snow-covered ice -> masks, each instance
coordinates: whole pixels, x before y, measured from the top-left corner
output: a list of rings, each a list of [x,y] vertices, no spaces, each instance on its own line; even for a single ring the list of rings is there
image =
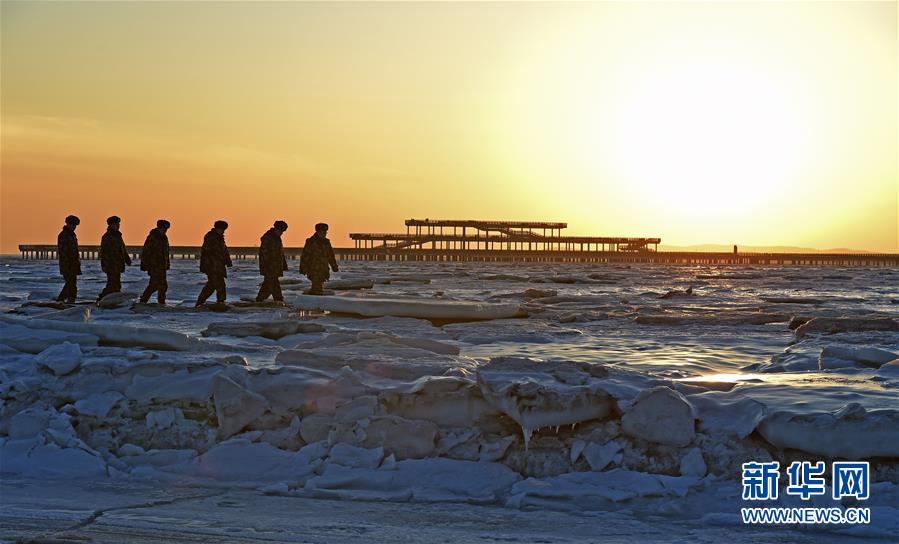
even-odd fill
[[[463,504],[482,509],[578,511],[586,515],[611,515],[638,533],[646,516],[664,515],[676,525],[703,518],[707,524],[738,524],[741,463],[756,460],[867,460],[872,466],[872,507],[878,512],[868,531],[822,528],[826,535],[884,537],[897,527],[899,488],[899,341],[893,301],[899,298],[899,273],[890,269],[855,269],[849,277],[830,269],[625,266],[458,263],[344,263],[332,287],[362,292],[321,297],[299,294],[306,282],[290,275],[284,280],[286,305],[241,303],[222,313],[192,309],[199,278],[190,262],[173,262],[168,307],[131,304],[127,294],[115,304],[71,307],[35,304],[53,295],[46,283],[55,263],[3,259],[0,274],[6,314],[0,317],[0,457],[4,481],[55,482],[63,489],[77,490],[85,479],[117,485],[182,485],[215,493],[248,493],[297,501],[330,498],[422,504]],[[259,280],[253,262],[237,262],[227,281],[234,300],[253,295]],[[101,286],[88,260],[80,290],[91,300]],[[122,277],[126,292],[139,292],[146,278],[131,269]],[[522,288],[539,282],[552,289]]]

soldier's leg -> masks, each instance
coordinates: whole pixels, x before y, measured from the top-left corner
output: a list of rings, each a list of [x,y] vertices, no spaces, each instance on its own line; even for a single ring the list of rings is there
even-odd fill
[[[139,299],[140,303],[147,303],[152,294],[157,290],[156,278],[157,277],[150,273],[148,284]]]
[[[284,300],[280,284],[280,279],[276,276],[272,276],[269,288],[275,301],[283,302]]]
[[[165,304],[167,292],[167,282],[166,273],[164,272],[157,278],[157,298],[158,304],[163,305]]]
[[[64,275],[64,285],[56,300],[62,302],[74,302],[77,294],[76,285],[76,280],[77,276],[73,275]]]
[[[98,297],[98,300],[104,297],[109,294],[121,291],[120,273],[112,272],[106,272],[107,280],[106,285]]]
[[[262,281],[260,287],[259,291],[256,297],[256,302],[261,302],[267,299],[270,294],[269,276],[264,276]]]
[[[68,296],[70,287],[69,277],[64,275],[64,284],[61,290],[55,300],[59,302],[64,302]]]
[[[162,275],[158,274],[150,274],[148,284],[140,298],[141,303],[147,303],[154,292],[157,293],[158,300],[162,303],[165,298],[165,292],[166,282],[164,272]]]
[[[212,293],[215,289],[214,283],[213,276],[207,274],[207,281],[201,290],[196,303],[196,306],[200,306],[205,303],[208,298]]]
[[[311,277],[310,280],[312,284],[310,289],[309,294],[315,295],[319,295],[323,294],[323,286],[324,280],[318,277]]]
[[[216,279],[216,283],[215,287],[217,303],[225,303],[227,294],[226,289],[225,276],[218,276]]]
[[[108,294],[109,293],[110,275],[109,273],[106,273],[107,279],[106,283],[97,298],[98,301]]]

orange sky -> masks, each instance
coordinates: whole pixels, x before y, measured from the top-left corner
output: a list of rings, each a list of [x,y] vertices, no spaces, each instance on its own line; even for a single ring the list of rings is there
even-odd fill
[[[568,220],[572,234],[659,236],[668,244],[729,243],[899,251],[897,151],[897,3],[615,3],[575,4],[287,3],[48,3],[2,2],[2,117],[0,121],[0,252],[11,253],[22,242],[52,242],[67,213],[81,216],[80,242],[98,243],[107,215],[122,215],[126,241],[138,244],[160,216],[171,219],[174,244],[198,244],[214,219],[228,219],[230,245],[253,245],[275,218],[288,220],[287,245],[299,245],[317,221],[329,221],[336,245],[345,245],[350,231],[402,231],[405,217]]]

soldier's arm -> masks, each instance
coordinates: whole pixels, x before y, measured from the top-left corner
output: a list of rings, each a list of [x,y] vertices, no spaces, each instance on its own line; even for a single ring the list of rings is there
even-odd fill
[[[333,248],[329,242],[327,247],[329,262],[331,267],[334,272],[338,272],[338,266]]]
[[[232,267],[232,262],[230,257],[230,253],[228,249],[226,244],[222,243],[222,247],[224,254],[224,261],[226,266],[228,267]]]
[[[308,239],[304,245],[303,250],[300,257],[300,263],[299,267],[300,273],[305,273],[305,264],[310,251],[310,243]]]

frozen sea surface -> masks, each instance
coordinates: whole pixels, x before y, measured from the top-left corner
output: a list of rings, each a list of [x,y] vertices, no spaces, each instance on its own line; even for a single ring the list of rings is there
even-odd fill
[[[78,285],[82,304],[62,310],[34,304],[51,300],[61,286],[54,262],[1,258],[0,267],[0,468],[5,483],[38,489],[48,482],[100,502],[104,493],[83,482],[106,482],[116,489],[128,481],[153,495],[175,487],[238,494],[242,501],[303,501],[301,509],[332,511],[330,499],[384,502],[384,511],[415,503],[421,524],[439,511],[422,505],[448,503],[471,515],[543,516],[556,530],[513,531],[521,540],[590,540],[583,527],[562,521],[564,515],[614,516],[616,530],[652,540],[675,540],[739,528],[740,464],[752,460],[868,460],[872,463],[871,526],[813,529],[817,537],[885,538],[899,530],[899,320],[899,271],[892,269],[789,267],[696,267],[553,264],[345,262],[334,280],[372,280],[372,289],[336,291],[341,308],[367,307],[387,316],[365,317],[310,310],[294,262],[283,282],[287,306],[250,304],[259,282],[255,261],[237,261],[228,278],[229,311],[194,311],[192,303],[203,282],[194,261],[175,261],[169,276],[169,308],[126,304],[111,310],[89,305],[104,285],[97,261],[85,261]],[[24,508],[22,495],[4,492],[0,520]],[[132,268],[123,277],[123,291],[139,294],[147,277]],[[462,529],[444,526],[446,536],[483,539],[492,528]],[[510,304],[518,317],[486,320],[445,319],[445,315],[505,315]],[[0,537],[46,535],[4,523]],[[811,506],[784,494],[771,505]],[[680,527],[665,538],[654,532],[661,522]],[[782,527],[767,537],[808,536]],[[349,536],[325,531],[320,540],[350,540]],[[196,516],[218,516],[208,500]],[[376,533],[374,539],[393,539],[394,533]]]

